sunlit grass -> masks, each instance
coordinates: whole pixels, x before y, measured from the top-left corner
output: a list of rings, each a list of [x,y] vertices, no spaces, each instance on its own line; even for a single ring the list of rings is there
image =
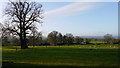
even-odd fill
[[[104,43],[104,41],[92,41],[89,43]]]
[[[75,66],[102,66],[100,65],[107,66],[116,66],[118,63],[118,51],[117,46],[119,45],[110,45],[113,47],[109,47],[109,45],[71,45],[69,46],[46,46],[48,47],[44,46],[38,46],[32,47],[34,46],[29,46],[29,49],[20,49],[20,48],[18,45],[17,47],[15,46],[3,47],[3,62],[7,62],[22,63],[36,64],[43,65],[58,65],[62,66],[60,65]],[[91,46],[97,46],[95,47],[89,47]],[[98,48],[96,47],[98,46]],[[115,47],[117,48],[114,48]]]
[[[32,47],[34,46],[29,46],[29,48],[52,48],[50,47],[55,48],[81,48],[81,49],[85,48],[90,49],[118,49],[118,47],[119,49],[118,44],[107,44],[95,45],[91,45],[87,44],[89,45],[71,45],[67,46],[69,45],[56,46],[38,46]]]

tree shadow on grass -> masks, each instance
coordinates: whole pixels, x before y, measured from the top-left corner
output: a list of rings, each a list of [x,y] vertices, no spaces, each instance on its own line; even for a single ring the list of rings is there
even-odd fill
[[[2,64],[2,68],[103,68],[103,66],[53,66],[51,65],[52,66],[43,65],[33,64],[23,63],[19,63],[7,62],[3,62]],[[120,68],[117,66],[104,66],[106,68]]]

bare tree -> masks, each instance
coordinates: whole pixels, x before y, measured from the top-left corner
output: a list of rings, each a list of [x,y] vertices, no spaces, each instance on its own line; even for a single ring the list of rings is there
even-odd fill
[[[34,2],[29,2],[26,0],[20,0],[15,2],[11,1],[10,0],[10,4],[9,2],[5,10],[5,16],[6,14],[8,19],[9,19],[8,21],[10,22],[11,26],[8,26],[10,27],[6,29],[8,30],[16,35],[18,35],[20,37],[20,41],[21,49],[25,49],[28,48],[26,41],[26,37],[29,33],[30,34],[31,31],[30,31],[36,23],[42,23],[42,17],[43,19],[42,15],[43,13],[41,7],[42,9],[42,5],[38,3]]]
[[[6,37],[7,35],[9,37],[11,33],[10,32],[10,31],[5,28],[9,28],[9,26],[10,26],[8,22],[7,22],[3,24],[1,22],[0,25],[0,34],[2,38]]]
[[[31,31],[32,31],[29,37],[28,36],[28,41],[29,45],[33,45],[33,47],[36,45],[40,45],[42,42],[42,33],[37,31],[37,29],[36,28],[32,28]]]
[[[7,22],[4,24],[0,23],[0,35],[2,40],[2,44],[3,46],[8,44],[10,41],[11,40],[9,40],[12,36],[9,30],[5,29],[9,27],[9,23]]]

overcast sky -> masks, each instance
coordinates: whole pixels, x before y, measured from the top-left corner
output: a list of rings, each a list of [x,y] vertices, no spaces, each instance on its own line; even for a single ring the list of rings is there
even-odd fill
[[[49,33],[54,30],[63,33],[61,34],[71,33],[75,36],[102,36],[108,33],[113,35],[117,35],[118,33],[118,3],[116,2],[40,2],[43,6],[44,14],[44,18],[42,26],[41,25],[37,25],[39,29],[43,34],[43,36],[47,36],[48,34]],[[1,4],[0,7],[0,9],[2,9],[5,7],[4,4]],[[3,16],[0,16],[1,19],[0,20],[1,21],[3,20],[2,17]],[[1,10],[0,15],[3,15],[2,14],[2,10]]]

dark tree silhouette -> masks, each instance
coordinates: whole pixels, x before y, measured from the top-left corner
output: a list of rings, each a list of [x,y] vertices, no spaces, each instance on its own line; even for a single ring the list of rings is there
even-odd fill
[[[84,42],[84,39],[80,37],[79,40],[80,43]]]
[[[78,44],[80,43],[80,38],[81,37],[77,36],[74,38],[74,42]]]
[[[92,41],[91,40],[90,38],[86,38],[84,39],[86,44],[88,44]]]
[[[48,40],[50,44],[56,46],[57,45],[57,41],[59,33],[56,31],[52,31],[52,32],[48,34]]]
[[[74,38],[74,42],[80,44],[78,43],[82,43],[84,40],[84,39],[78,36],[77,36]]]
[[[65,35],[63,35],[63,44],[67,44],[67,36]]]
[[[71,33],[67,33],[65,37],[66,37],[66,42],[68,46],[73,43],[74,39],[74,37]]]
[[[62,43],[63,45],[63,37],[61,33],[58,33],[57,40],[57,44],[61,45]]]
[[[9,18],[8,22],[10,22],[11,26],[8,26],[10,27],[6,29],[8,30],[16,35],[18,35],[20,37],[20,41],[21,49],[25,49],[28,48],[26,41],[26,38],[27,34],[30,34],[32,28],[34,28],[35,23],[42,23],[42,17],[43,19],[42,14],[43,14],[42,11],[42,5],[38,3],[34,2],[29,2],[26,0],[20,0],[15,2],[11,1],[10,0],[10,4],[9,2],[5,10],[5,16],[6,14],[8,19]]]

